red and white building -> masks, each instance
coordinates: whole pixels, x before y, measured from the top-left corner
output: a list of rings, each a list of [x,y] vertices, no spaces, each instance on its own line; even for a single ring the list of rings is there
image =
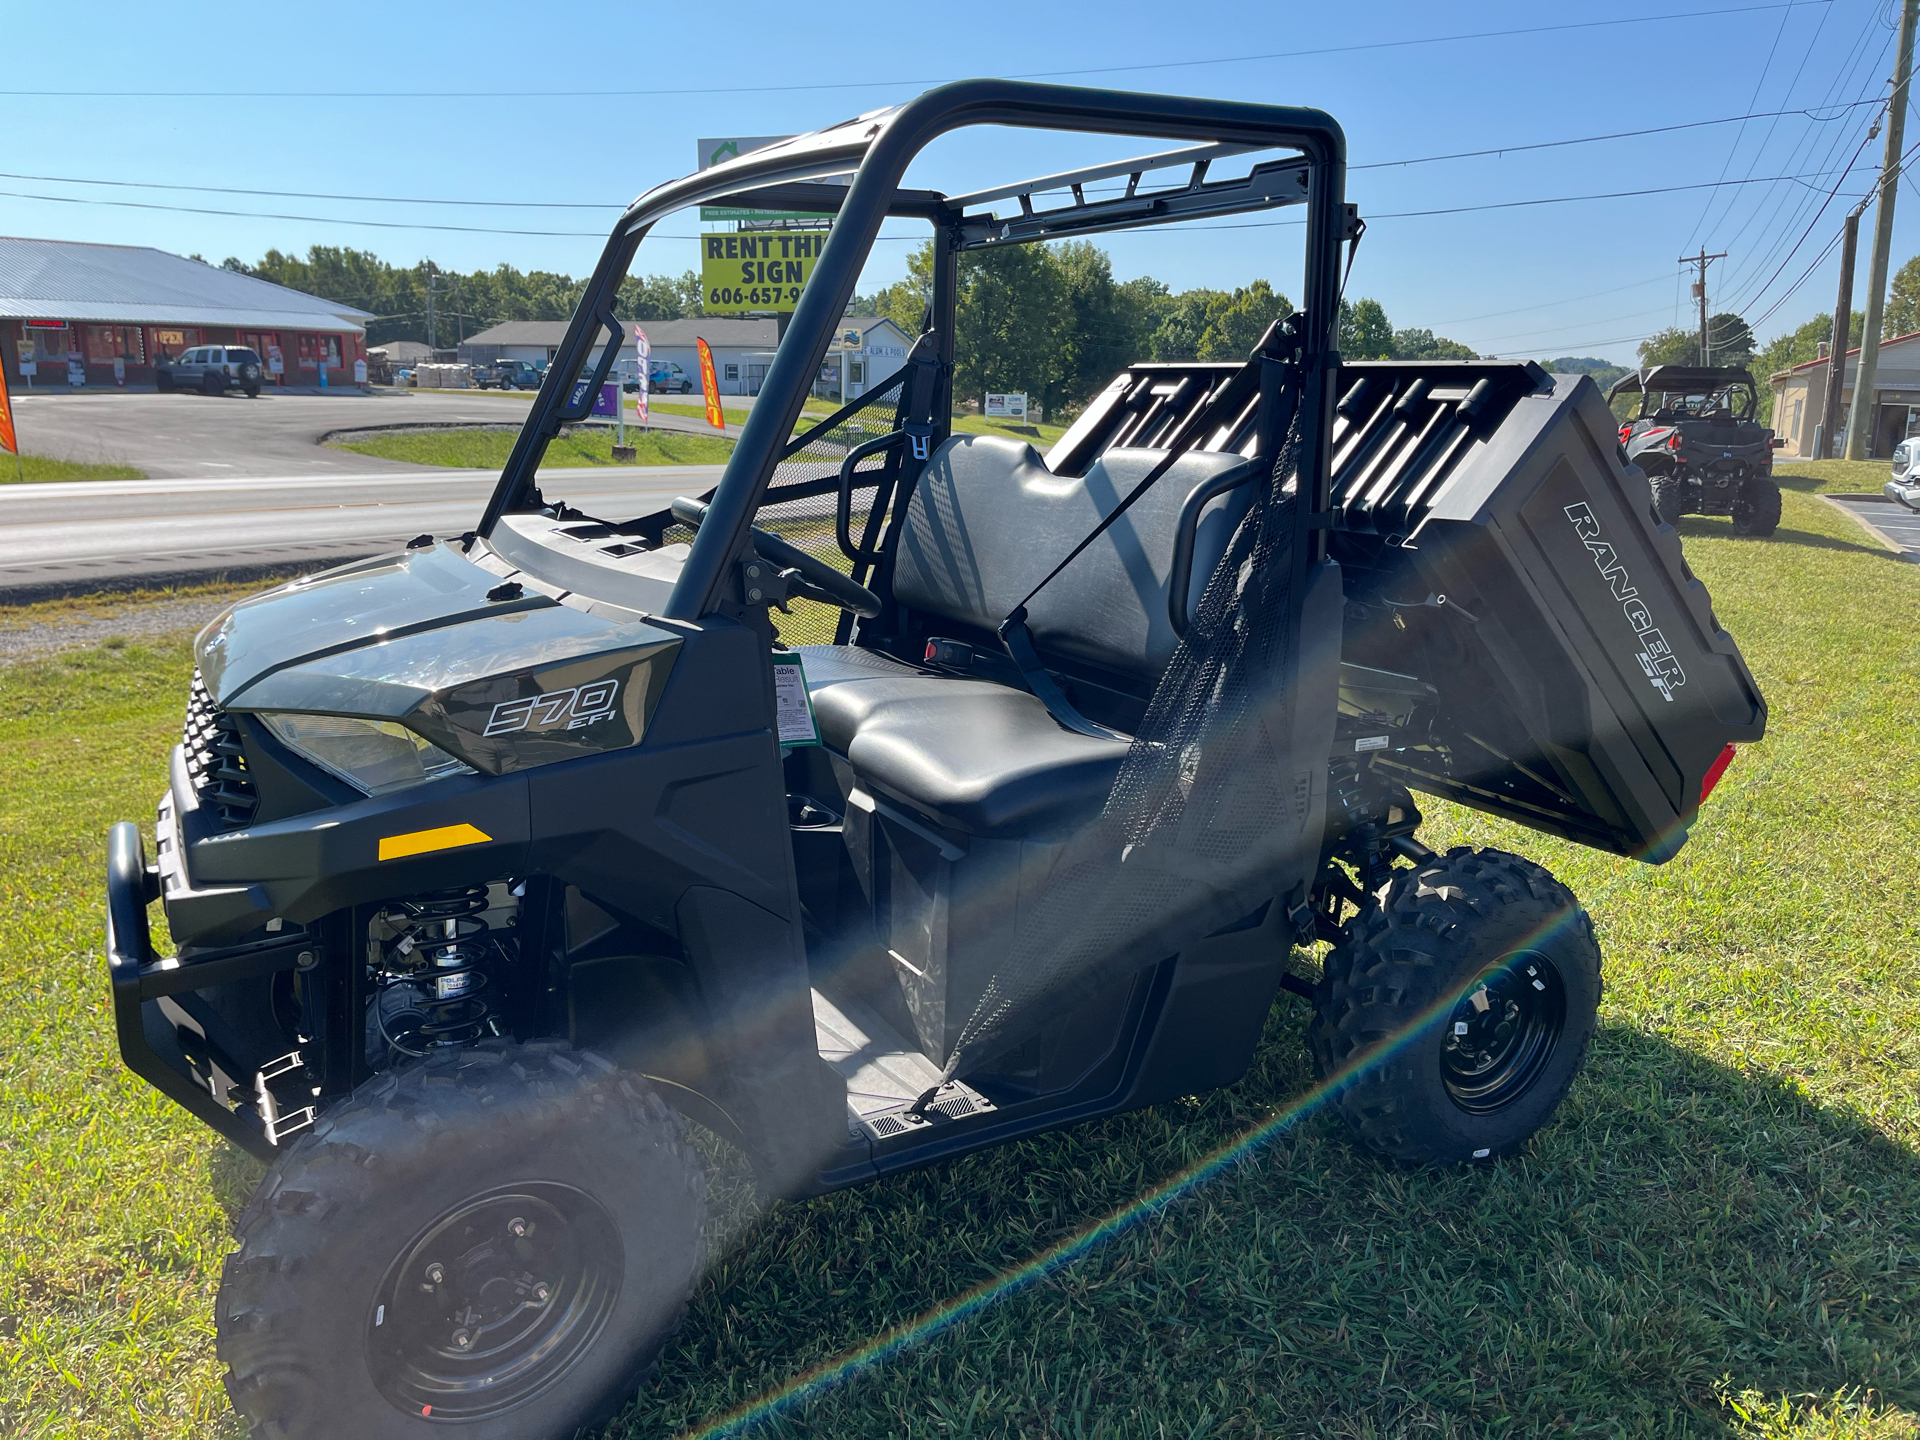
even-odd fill
[[[320,385],[323,365],[330,385],[352,384],[355,362],[366,357],[365,328],[371,313],[154,248],[0,236],[0,357],[11,389],[67,387],[75,377],[89,386],[152,385],[156,361],[202,343],[246,346],[280,367],[269,383],[299,387]]]

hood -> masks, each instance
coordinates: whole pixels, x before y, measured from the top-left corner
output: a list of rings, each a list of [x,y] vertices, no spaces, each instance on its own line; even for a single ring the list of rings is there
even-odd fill
[[[486,773],[500,773],[639,742],[681,642],[681,635],[623,611],[576,608],[531,590],[511,599],[487,600],[504,578],[474,563],[453,545],[438,544],[321,573],[240,602],[201,633],[196,650],[203,679],[216,705],[226,709],[354,716],[401,722]]]

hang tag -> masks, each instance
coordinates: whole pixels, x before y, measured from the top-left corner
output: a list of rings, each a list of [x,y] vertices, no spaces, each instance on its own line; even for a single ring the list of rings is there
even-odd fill
[[[793,653],[777,653],[772,656],[774,667],[777,736],[780,744],[787,747],[817,745],[821,743],[800,656]]]

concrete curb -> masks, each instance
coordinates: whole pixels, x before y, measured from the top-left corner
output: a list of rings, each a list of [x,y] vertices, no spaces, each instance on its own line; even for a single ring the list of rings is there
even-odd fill
[[[1909,563],[1920,563],[1920,558],[1843,501],[1890,503],[1883,495],[1848,494],[1844,495],[1821,495],[1817,497],[1851,519],[1872,537],[1892,552],[1895,557]]]

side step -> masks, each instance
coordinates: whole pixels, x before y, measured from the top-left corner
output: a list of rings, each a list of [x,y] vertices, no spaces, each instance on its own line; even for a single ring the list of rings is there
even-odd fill
[[[993,1103],[960,1080],[942,1082],[939,1068],[870,1008],[854,1000],[830,1001],[816,989],[812,992],[818,1051],[847,1084],[849,1130],[854,1139],[890,1140],[936,1124],[994,1111]],[[935,1084],[941,1087],[928,1109],[940,1118],[908,1113],[915,1101]]]

